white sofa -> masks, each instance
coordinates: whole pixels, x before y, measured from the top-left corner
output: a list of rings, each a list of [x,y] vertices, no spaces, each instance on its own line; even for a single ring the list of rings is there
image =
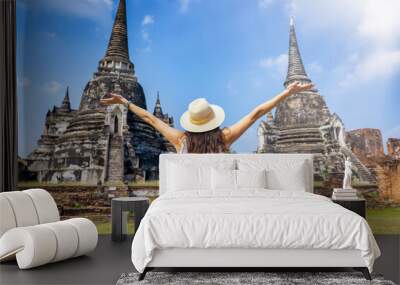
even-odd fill
[[[30,189],[23,191],[16,191],[0,193],[0,262],[16,259],[20,269],[27,269],[62,260],[86,254],[94,250],[97,244],[98,236],[97,230],[94,224],[90,220],[83,218],[76,218],[60,221],[58,210],[55,202],[51,195],[46,191],[42,189]]]

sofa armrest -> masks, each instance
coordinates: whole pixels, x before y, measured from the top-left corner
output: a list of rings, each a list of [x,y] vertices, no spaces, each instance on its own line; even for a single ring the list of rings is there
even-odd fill
[[[86,254],[94,250],[97,244],[98,238],[97,230],[92,221],[84,218],[75,218],[68,220],[26,227],[19,227],[8,230],[0,239],[0,261],[10,260],[16,257],[19,269],[26,269],[35,267],[46,264],[51,262],[55,262]]]

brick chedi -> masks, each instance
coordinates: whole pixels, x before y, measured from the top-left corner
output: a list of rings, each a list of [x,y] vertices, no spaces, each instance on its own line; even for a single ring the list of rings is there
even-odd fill
[[[400,139],[398,138],[389,138],[387,142],[387,145],[388,155],[394,159],[399,159],[400,161]]]
[[[364,128],[362,129],[358,129],[347,132],[347,143],[353,152],[363,164],[369,168],[376,177],[379,190],[379,199],[388,202],[393,202],[400,205],[400,139],[393,138],[389,138],[387,142],[387,154],[384,153],[382,135],[379,129]]]
[[[387,198],[391,200],[400,205],[400,138],[389,138],[387,142],[388,158],[383,165],[385,172],[386,176],[385,176],[388,187],[387,192]]]
[[[364,128],[348,131],[346,134],[346,139],[352,151],[366,166],[370,167],[374,167],[379,159],[384,156],[383,142],[381,132],[379,129]]]
[[[354,172],[359,180],[374,183],[375,179],[368,169],[362,164],[346,145],[346,135],[344,125],[339,116],[330,112],[323,97],[319,94],[317,89],[307,91],[292,95],[276,106],[275,116],[269,113],[266,121],[262,121],[258,129],[259,144],[256,152],[289,153],[314,153],[314,168],[315,180],[330,182],[334,186],[340,186],[343,175],[345,157],[349,156],[353,162]],[[283,86],[287,87],[291,82],[312,83],[305,70],[299,50],[293,19],[291,19],[290,27],[287,76]]]
[[[125,0],[120,0],[106,53],[104,57],[99,61],[98,69],[84,89],[78,111],[70,109],[68,93],[60,108],[56,108],[47,114],[44,133],[38,143],[38,148],[30,154],[27,160],[29,171],[35,173],[38,181],[48,181],[52,182],[69,181],[81,182],[88,184],[97,184],[109,181],[128,181],[158,179],[158,158],[160,153],[173,150],[163,137],[153,128],[121,105],[102,106],[99,101],[104,96],[112,92],[118,93],[142,108],[147,109],[145,94],[135,75],[134,66],[129,57],[127,28],[126,5]],[[161,113],[163,119],[169,124],[173,124],[173,119]],[[159,98],[155,107],[161,109]]]

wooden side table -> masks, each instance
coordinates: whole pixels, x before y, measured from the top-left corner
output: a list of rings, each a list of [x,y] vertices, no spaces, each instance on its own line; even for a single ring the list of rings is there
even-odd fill
[[[362,198],[354,198],[356,199],[348,200],[332,199],[333,202],[338,204],[345,208],[354,212],[358,214],[364,218],[366,218],[366,200]]]
[[[149,206],[149,199],[144,197],[120,197],[118,198],[113,198],[111,202],[112,228],[112,241],[122,241],[126,239],[127,233],[127,219],[129,211],[133,211],[134,215],[135,227],[135,234],[140,223],[146,212]]]

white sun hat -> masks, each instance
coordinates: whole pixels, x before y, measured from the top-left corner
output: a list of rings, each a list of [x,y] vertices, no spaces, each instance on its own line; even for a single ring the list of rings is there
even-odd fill
[[[188,107],[188,110],[181,116],[180,121],[181,126],[186,130],[192,132],[204,132],[209,131],[218,127],[222,124],[225,118],[225,112],[221,107],[217,105],[211,104],[204,98],[198,98],[191,102]]]

